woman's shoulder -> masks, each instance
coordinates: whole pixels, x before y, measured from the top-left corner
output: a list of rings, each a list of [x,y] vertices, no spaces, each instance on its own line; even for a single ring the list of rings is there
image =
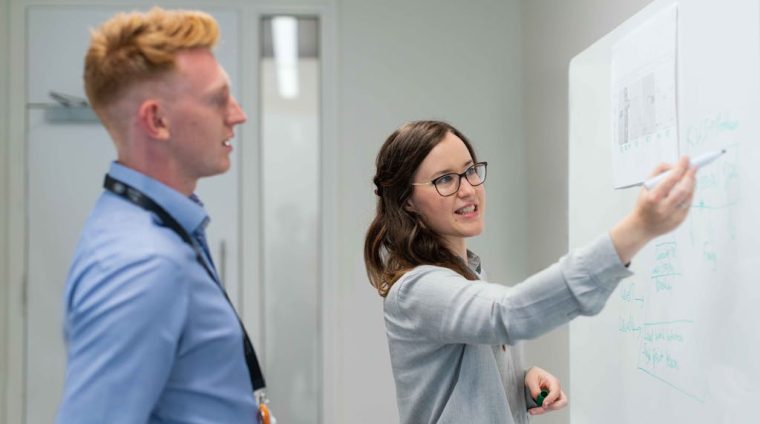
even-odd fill
[[[434,265],[419,265],[412,268],[405,272],[397,281],[394,287],[399,284],[422,279],[426,280],[433,278],[451,276],[458,276],[464,278],[452,269],[446,267]]]
[[[434,265],[420,265],[410,269],[401,276],[391,287],[386,298],[386,302],[398,302],[409,299],[410,297],[419,298],[424,298],[433,295],[437,292],[444,291],[448,291],[465,284],[473,283],[460,274],[448,268]]]

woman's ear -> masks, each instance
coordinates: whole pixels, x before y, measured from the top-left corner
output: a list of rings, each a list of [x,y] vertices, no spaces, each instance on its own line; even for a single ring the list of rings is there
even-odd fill
[[[404,210],[411,212],[417,213],[418,211],[411,198],[411,197],[405,202],[404,206]]]

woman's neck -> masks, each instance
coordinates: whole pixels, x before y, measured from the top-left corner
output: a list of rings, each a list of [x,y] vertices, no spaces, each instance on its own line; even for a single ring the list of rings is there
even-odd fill
[[[445,241],[448,247],[454,254],[459,256],[466,264],[468,259],[467,256],[467,250],[465,238],[461,237],[457,237],[453,238],[446,238]]]

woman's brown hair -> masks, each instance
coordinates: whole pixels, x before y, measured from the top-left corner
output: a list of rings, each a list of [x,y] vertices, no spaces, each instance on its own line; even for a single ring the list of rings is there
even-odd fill
[[[447,248],[441,236],[427,226],[420,215],[404,207],[412,193],[412,179],[421,163],[435,146],[450,132],[463,141],[472,158],[473,162],[477,162],[475,152],[467,138],[450,124],[439,121],[415,121],[403,125],[388,137],[378,153],[374,181],[377,204],[376,216],[370,225],[365,238],[364,253],[365,266],[371,283],[382,297],[386,296],[391,287],[405,272],[419,265],[434,265],[448,268],[471,280],[478,279],[460,257]]]

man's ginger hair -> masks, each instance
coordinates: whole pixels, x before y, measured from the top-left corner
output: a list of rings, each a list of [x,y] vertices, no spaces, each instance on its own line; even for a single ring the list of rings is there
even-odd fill
[[[87,96],[93,108],[98,112],[114,102],[133,84],[153,79],[174,69],[177,53],[185,50],[197,48],[212,48],[217,42],[219,35],[218,26],[214,18],[204,12],[181,10],[164,10],[160,8],[154,8],[147,12],[121,13],[113,17],[91,32],[91,42],[85,58],[84,81]]]

